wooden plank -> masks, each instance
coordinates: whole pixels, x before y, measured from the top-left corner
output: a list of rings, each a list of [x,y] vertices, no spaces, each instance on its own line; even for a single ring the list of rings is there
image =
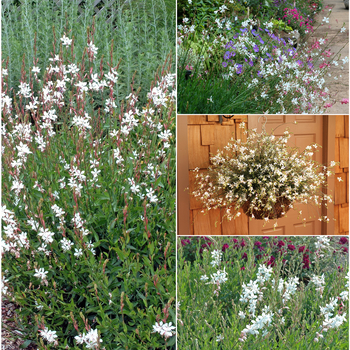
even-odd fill
[[[340,138],[335,138],[335,162],[340,162],[340,149],[339,142]],[[338,165],[334,167],[334,171],[335,173],[339,173],[343,171],[342,170],[340,166]]]
[[[224,150],[224,148],[232,138],[235,138],[235,125],[224,126],[219,124],[220,125],[214,125],[215,129],[215,144],[209,146],[210,148],[210,155],[216,155],[217,151],[220,150]]]
[[[194,227],[193,216],[193,212],[194,211],[190,210],[190,235],[194,235]]]
[[[188,115],[188,123],[189,125],[196,124],[207,124],[207,117],[204,115]]]
[[[345,204],[340,207],[339,208],[339,222],[340,226],[339,233],[344,233],[348,231],[349,231],[349,203]]]
[[[285,235],[285,227],[276,227],[274,231],[274,229],[263,229],[261,230],[263,231],[255,233],[260,235],[262,234],[267,235],[271,235],[280,236]],[[249,233],[251,234],[255,234],[254,231],[253,233]]]
[[[339,141],[339,147],[340,163],[340,167],[342,168],[349,167],[349,139],[347,138],[340,138]]]
[[[189,184],[190,202],[190,209],[199,209],[203,208],[203,204],[201,201],[196,199],[192,194],[195,188],[195,179],[196,173],[192,172],[194,171],[189,171]],[[199,172],[204,174],[205,170],[203,170]]]
[[[340,225],[339,218],[339,209],[340,205],[334,205],[334,217],[335,221],[334,230],[334,234],[339,234],[340,231],[339,230]]]
[[[307,221],[304,223],[300,223],[294,224],[294,235],[316,235],[315,228],[315,221]]]
[[[219,116],[217,115],[208,115],[207,117],[207,121],[210,122],[219,122]]]
[[[201,143],[203,146],[206,145],[214,145],[215,141],[215,127],[212,125],[201,125]]]
[[[233,220],[228,221],[227,218],[223,218],[225,219],[222,219],[222,234],[225,235],[233,235],[237,233],[236,230],[236,225],[235,220],[231,219]],[[222,216],[224,213],[222,209],[222,211]]]
[[[199,235],[203,236],[208,235],[221,235],[220,214],[220,209],[205,211],[205,213],[202,213],[202,210],[193,210],[194,235]]]
[[[188,133],[188,145],[189,165],[189,169],[193,169],[197,167],[202,168],[207,168],[209,165],[209,146],[202,146],[201,144],[200,125],[189,125],[187,129]]]
[[[344,173],[346,174],[346,196],[347,194],[346,202],[349,203],[349,174],[348,172]]]
[[[238,235],[248,235],[249,233],[249,217],[245,214],[243,213],[243,209],[240,209],[241,214],[239,217],[235,219],[235,223],[236,233]]]
[[[222,125],[233,125],[235,122],[235,117],[229,118],[225,118],[223,115],[222,120]],[[228,117],[231,115],[226,115],[224,116]]]
[[[345,128],[344,115],[337,115],[335,116],[336,128],[336,137],[344,137],[345,135]]]
[[[336,179],[335,184],[335,197],[334,201],[335,205],[342,204],[346,203],[347,196],[346,191],[347,186],[346,185],[346,174],[344,173],[336,173],[335,175]],[[340,181],[339,182],[338,177],[342,179],[344,181]]]
[[[344,135],[345,137],[349,138],[349,115],[345,115],[344,118],[345,129],[345,133]]]

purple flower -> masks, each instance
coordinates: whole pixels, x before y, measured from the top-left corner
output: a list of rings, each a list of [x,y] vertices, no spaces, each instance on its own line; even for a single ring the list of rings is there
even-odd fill
[[[282,247],[286,244],[284,242],[280,240],[277,245],[277,246],[281,248]]]
[[[264,44],[265,43],[259,35],[259,40],[261,44]]]
[[[248,64],[249,64],[252,68],[254,64],[253,61],[250,61]]]
[[[304,246],[300,246],[299,249],[299,253],[303,252],[304,251],[306,247]]]
[[[258,34],[256,30],[254,29],[250,32],[255,36],[259,35]]]
[[[339,244],[347,244],[348,242],[348,238],[344,237],[341,237],[339,241]]]
[[[238,75],[242,73],[243,66],[241,64],[237,64],[236,68],[236,72]]]
[[[228,62],[222,62],[222,66],[225,68],[226,68],[228,64],[226,63]]]
[[[191,243],[189,239],[185,239],[181,240],[182,247],[183,246],[184,246]]]
[[[259,47],[256,43],[253,47],[253,49],[256,53],[259,52]]]
[[[275,257],[273,256],[272,255],[267,263],[268,266],[271,265],[271,267],[275,266]]]
[[[229,248],[229,246],[227,243],[223,245],[222,250],[224,253],[225,251],[225,250]]]
[[[226,60],[230,59],[230,58],[232,54],[232,52],[230,51],[226,51],[224,55],[224,59]]]

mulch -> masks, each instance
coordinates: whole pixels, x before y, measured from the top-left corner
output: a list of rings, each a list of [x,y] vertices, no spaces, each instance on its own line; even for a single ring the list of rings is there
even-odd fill
[[[21,350],[20,346],[24,343],[23,334],[17,329],[17,325],[15,319],[17,306],[11,302],[6,299],[2,299],[1,308],[2,323],[1,326],[1,350]],[[27,350],[36,350],[39,348],[33,343],[24,349]]]

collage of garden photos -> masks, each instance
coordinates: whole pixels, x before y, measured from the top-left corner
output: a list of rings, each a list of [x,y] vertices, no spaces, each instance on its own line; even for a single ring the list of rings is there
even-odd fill
[[[349,0],[1,0],[1,8],[1,316],[1,350],[177,350],[349,350]]]

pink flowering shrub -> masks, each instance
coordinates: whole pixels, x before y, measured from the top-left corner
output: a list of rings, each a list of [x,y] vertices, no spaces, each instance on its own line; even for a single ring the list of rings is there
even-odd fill
[[[131,86],[132,93],[121,101],[116,98],[119,74],[111,52],[108,62],[96,60],[97,48],[92,27],[89,33],[83,57],[74,57],[74,41],[66,34],[55,47],[48,67],[43,71],[37,68],[38,61],[34,58],[32,67],[23,66],[18,88],[12,90],[7,83],[7,68],[5,63],[2,73],[2,251],[3,291],[6,297],[20,306],[19,319],[25,339],[34,341],[40,348],[61,349],[73,348],[106,349],[152,347],[174,349],[174,329],[170,321],[174,322],[175,272],[174,238],[175,216],[175,112],[175,77],[170,72],[171,63],[169,58],[156,74],[145,106],[138,103],[138,90]],[[155,324],[164,326],[154,329]]]
[[[302,15],[297,9],[285,8],[284,10],[284,14],[283,19],[286,23],[294,29],[298,30],[302,36],[308,33],[312,33],[314,30],[312,24],[312,19],[307,17],[303,17]]]

